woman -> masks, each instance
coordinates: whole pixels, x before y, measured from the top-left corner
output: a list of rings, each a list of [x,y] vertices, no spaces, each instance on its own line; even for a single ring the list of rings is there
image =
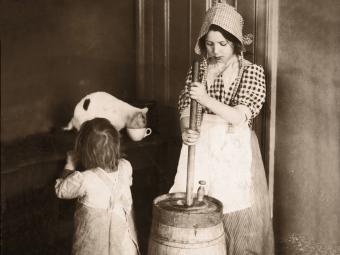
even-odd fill
[[[226,4],[218,4],[207,11],[195,48],[195,52],[203,57],[199,73],[201,82],[192,82],[192,74],[190,69],[187,77],[185,86],[179,97],[179,107],[183,144],[174,185],[169,192],[182,192],[186,190],[187,152],[187,145],[196,145],[194,190],[197,190],[199,180],[205,180],[207,194],[218,199],[223,203],[224,223],[226,236],[227,254],[274,254],[273,236],[267,187],[262,160],[256,135],[251,129],[253,119],[258,115],[265,100],[265,80],[263,68],[243,59],[243,53],[245,40],[242,34],[243,18],[234,8]],[[202,118],[199,132],[189,129],[189,111],[191,99],[195,99],[202,107]]]

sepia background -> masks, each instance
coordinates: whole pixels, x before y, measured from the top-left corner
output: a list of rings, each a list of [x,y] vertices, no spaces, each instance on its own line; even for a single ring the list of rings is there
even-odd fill
[[[68,254],[72,239],[72,222],[74,201],[59,201],[53,193],[54,182],[63,167],[66,151],[72,148],[74,132],[61,131],[72,117],[74,106],[84,95],[97,91],[105,91],[133,105],[149,107],[148,123],[153,129],[153,135],[139,143],[132,143],[123,134],[124,150],[134,169],[133,191],[137,224],[142,251],[146,253],[153,197],[167,192],[173,181],[181,143],[177,118],[177,98],[190,64],[195,57],[193,49],[205,10],[217,1],[201,0],[127,0],[123,1],[103,0],[98,1],[82,0],[2,0],[1,5],[1,227],[2,254]],[[259,138],[271,196],[277,254],[340,254],[340,132],[339,128],[340,68],[340,2],[336,0],[231,0],[227,2],[235,6],[245,19],[245,33],[254,34],[254,43],[247,47],[246,58],[265,67],[268,93],[266,103],[254,127]]]

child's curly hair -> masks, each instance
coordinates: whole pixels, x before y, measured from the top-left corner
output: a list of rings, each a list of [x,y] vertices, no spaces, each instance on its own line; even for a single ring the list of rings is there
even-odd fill
[[[90,169],[94,168],[99,167],[105,170],[105,171],[112,172],[117,170],[118,164],[121,157],[120,148],[120,134],[112,125],[107,119],[103,118],[95,118],[85,122],[81,125],[75,144],[75,150],[77,158],[85,169]]]

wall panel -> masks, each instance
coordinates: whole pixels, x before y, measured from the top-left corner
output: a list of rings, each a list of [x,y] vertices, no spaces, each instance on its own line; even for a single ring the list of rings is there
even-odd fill
[[[136,57],[135,30],[135,4],[133,0],[123,1],[119,4],[108,0],[98,2],[88,1],[43,1],[2,1],[1,69],[1,141],[9,141],[37,133],[48,132],[52,129],[58,129],[67,124],[72,115],[75,104],[88,93],[99,90],[110,92],[123,99],[130,100],[135,98],[135,61]]]
[[[296,1],[280,1],[279,10],[280,14],[279,25],[279,53],[277,91],[277,108],[275,166],[275,192],[274,217],[281,248],[284,254],[299,254],[301,249],[307,254],[340,254],[340,174],[339,170],[340,162],[340,116],[339,111],[340,81],[338,72],[340,55],[340,36],[339,32],[340,22],[339,14],[340,6],[337,1],[328,0],[324,1]]]
[[[186,74],[188,69],[188,65],[190,53],[190,19],[190,8],[189,1],[175,0],[171,0],[170,11],[170,18],[169,41],[169,75],[169,83],[168,85],[171,92],[169,99],[167,102],[172,105],[177,105],[178,96],[179,92],[183,87],[184,82]]]

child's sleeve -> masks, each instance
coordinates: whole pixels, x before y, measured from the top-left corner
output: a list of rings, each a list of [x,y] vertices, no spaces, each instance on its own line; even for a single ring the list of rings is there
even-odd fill
[[[75,172],[71,174],[65,178],[60,178],[56,180],[55,189],[57,197],[65,199],[71,199],[79,197],[84,195],[85,194],[84,181],[84,175],[77,171],[73,171]]]
[[[119,170],[120,178],[119,178],[122,183],[121,188],[121,195],[120,199],[123,206],[126,212],[130,212],[131,211],[132,201],[132,197],[131,193],[130,186],[132,186],[132,167],[129,161],[128,161],[124,159],[120,162]]]
[[[128,160],[122,159],[120,163],[120,170],[121,178],[125,184],[128,184],[128,186],[132,186],[132,168],[131,164]]]

